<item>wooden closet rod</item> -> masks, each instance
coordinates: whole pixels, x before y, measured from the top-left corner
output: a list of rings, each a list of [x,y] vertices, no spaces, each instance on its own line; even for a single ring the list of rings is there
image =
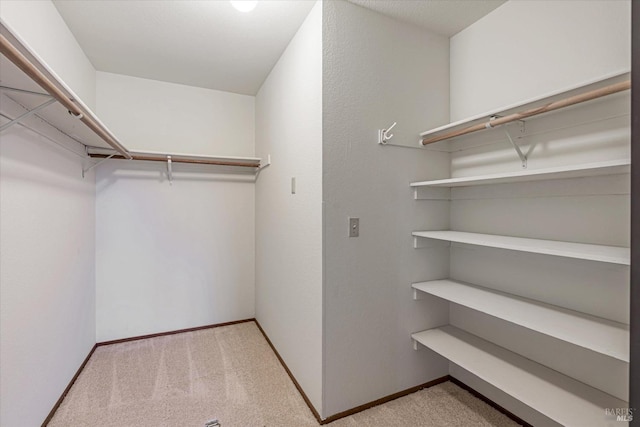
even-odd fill
[[[57,86],[9,41],[4,35],[0,35],[0,52],[12,62],[21,70],[48,93],[53,97],[72,114],[77,117],[88,127],[109,145],[124,157],[131,160],[131,156],[125,148],[117,141],[99,124],[94,119],[84,112]]]
[[[208,165],[233,166],[257,168],[261,165],[259,163],[237,162],[224,161],[220,160],[196,159],[182,159],[171,156],[171,161],[174,163],[207,164]],[[130,159],[135,160],[150,161],[167,162],[167,158],[155,157],[132,154]],[[123,155],[117,155],[111,156],[104,154],[93,154],[89,153],[90,157],[95,158],[102,158],[123,159]]]
[[[566,107],[598,98],[626,90],[631,88],[631,81],[627,80],[598,89],[552,102],[545,105],[491,120],[437,136],[425,137],[421,140],[422,145],[426,145],[448,139],[472,133],[478,131],[497,127],[508,123]]]

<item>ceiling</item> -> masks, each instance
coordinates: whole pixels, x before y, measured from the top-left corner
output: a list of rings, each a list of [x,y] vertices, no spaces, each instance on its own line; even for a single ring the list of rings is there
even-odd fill
[[[255,95],[270,71],[315,3],[307,0],[261,0],[253,12],[243,13],[233,8],[230,2],[222,0],[93,0],[89,1],[67,0],[52,0],[96,70],[243,94]],[[348,0],[355,4],[422,27],[447,36],[451,36],[493,10],[507,0]]]
[[[55,5],[96,70],[251,95],[256,93],[314,4],[310,1],[262,1],[251,13],[242,13],[233,8],[229,1],[103,0],[82,1],[72,0],[54,0]]]
[[[347,0],[352,3],[375,11],[402,21],[408,22],[444,36],[450,37],[467,27],[492,11],[508,0]]]

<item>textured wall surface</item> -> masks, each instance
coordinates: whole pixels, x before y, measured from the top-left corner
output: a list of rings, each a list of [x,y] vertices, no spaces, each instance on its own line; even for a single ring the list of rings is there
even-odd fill
[[[410,333],[447,323],[447,305],[435,300],[412,301],[411,282],[447,277],[448,271],[448,250],[440,248],[413,249],[411,231],[418,229],[443,229],[448,227],[449,211],[447,201],[415,201],[409,186],[410,181],[444,177],[449,173],[449,154],[378,145],[376,131],[397,121],[393,143],[416,146],[419,132],[448,120],[448,39],[422,30],[346,2],[328,2],[324,4],[323,65],[323,129],[324,273],[324,416],[328,416],[448,374],[447,362],[432,353],[412,350]],[[348,217],[360,217],[360,238],[348,238]]]

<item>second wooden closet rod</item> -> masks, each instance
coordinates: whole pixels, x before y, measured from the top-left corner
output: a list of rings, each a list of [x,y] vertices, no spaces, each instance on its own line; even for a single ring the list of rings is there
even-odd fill
[[[487,129],[493,128],[508,123],[566,107],[630,89],[631,85],[631,81],[627,80],[598,89],[549,103],[545,105],[491,120],[437,136],[422,138],[421,144],[425,145]]]

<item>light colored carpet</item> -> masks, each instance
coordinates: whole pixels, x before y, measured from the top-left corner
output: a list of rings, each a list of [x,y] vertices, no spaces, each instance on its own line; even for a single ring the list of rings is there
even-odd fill
[[[104,426],[122,427],[131,426],[202,427],[207,420],[218,418],[222,427],[261,427],[265,426],[292,427],[319,426],[256,325],[250,322],[228,326],[98,347],[50,423],[49,427]],[[514,422],[454,384],[446,382],[331,423],[330,427],[381,426],[415,427],[422,426],[516,426]]]

